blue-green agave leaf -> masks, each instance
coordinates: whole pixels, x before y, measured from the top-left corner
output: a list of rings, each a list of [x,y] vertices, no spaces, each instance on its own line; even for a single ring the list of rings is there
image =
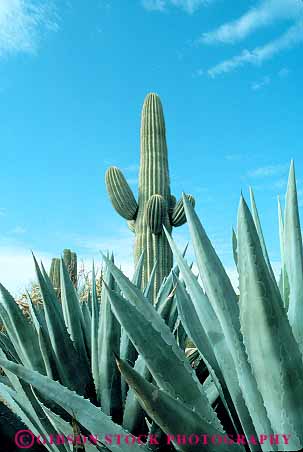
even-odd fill
[[[105,286],[110,298],[113,311],[123,327],[125,328],[138,351],[143,357],[154,379],[160,387],[168,392],[174,397],[178,397],[202,415],[207,418],[218,428],[223,430],[219,420],[209,404],[200,384],[193,370],[189,364],[184,354],[177,345],[173,335],[163,320],[155,310],[144,298],[140,291],[136,292],[135,288],[129,280],[123,280],[124,274],[118,275],[119,270],[112,269],[117,282],[127,299],[126,300]],[[145,309],[142,309],[142,303],[145,304]],[[165,374],[162,372],[165,368]]]
[[[258,435],[263,434],[273,434],[271,425],[265,409],[263,400],[257,386],[257,384],[247,357],[240,328],[238,299],[226,274],[224,268],[211,244],[195,211],[183,196],[186,215],[190,230],[198,266],[201,277],[209,299],[213,306],[222,327],[227,345],[234,361],[240,387],[256,431]],[[237,232],[238,242],[238,257],[240,252],[239,235]],[[265,451],[268,446],[263,444],[261,449]]]
[[[182,401],[177,398],[173,397],[168,393],[154,385],[146,381],[143,377],[124,361],[117,359],[119,368],[129,384],[135,392],[141,405],[154,422],[159,425],[166,434],[176,437],[181,432],[189,438],[193,433],[200,432],[207,432],[210,436],[214,435],[218,435],[222,436],[222,430],[217,428],[214,424],[209,422],[209,418],[201,416]],[[194,450],[201,450],[202,446],[196,447],[189,443],[180,445],[174,440],[174,445],[177,450],[191,452]],[[232,445],[227,447],[221,446],[223,451],[241,451],[244,449],[236,445]],[[204,449],[213,452],[217,451],[217,445],[210,444]]]
[[[0,283],[0,302],[5,311],[6,315],[1,315],[4,324],[8,335],[17,353],[23,364],[42,373],[45,373],[45,368],[38,341],[33,326],[23,314],[17,303],[8,291]],[[2,310],[0,314],[4,314]]]
[[[285,262],[284,243],[284,227],[282,210],[281,206],[280,197],[278,197],[278,209],[279,231],[280,250],[281,260],[281,286],[280,290],[286,311],[288,311],[289,303],[289,293],[290,291],[288,279]]]
[[[196,258],[197,265],[202,282],[210,302],[214,309],[221,324],[222,324],[222,317],[233,323],[234,327],[239,329],[239,314],[238,299],[229,278],[206,233],[195,211],[187,200],[186,196],[182,196],[193,246]]]
[[[37,425],[36,420],[32,418],[30,414],[23,409],[28,406],[28,401],[26,401],[22,404],[14,399],[20,399],[20,395],[18,398],[18,393],[8,388],[4,384],[0,383],[0,402],[2,402],[32,431],[35,436],[43,435],[47,436],[47,432],[43,430],[43,426],[40,422],[40,425]],[[56,447],[54,448],[49,444],[45,444],[46,449],[50,452],[53,450],[59,451]]]
[[[139,288],[141,288],[143,271],[144,266],[144,262],[145,250],[143,250],[139,259],[136,265],[132,280],[133,284],[134,284]]]
[[[213,405],[214,402],[218,399],[219,395],[219,391],[218,391],[216,383],[213,380],[211,375],[208,375],[208,376],[204,382],[203,383],[203,387],[210,403]]]
[[[146,299],[149,300],[150,303],[153,303],[153,292],[154,282],[158,265],[158,261],[156,261],[154,265],[149,278],[148,283],[146,287],[143,292]]]
[[[142,431],[144,419],[145,414],[140,405],[133,389],[130,387],[127,393],[123,415],[123,427],[127,430],[133,433]],[[152,377],[141,354],[137,359],[134,367],[135,371],[141,375],[144,379],[148,381],[152,381]]]
[[[276,281],[275,278],[274,273],[271,266],[266,246],[264,238],[260,220],[257,208],[253,191],[251,187],[250,188],[250,195],[251,211],[255,226],[259,237],[260,243],[264,257],[270,273],[274,281]]]
[[[295,174],[294,164],[292,160],[291,164],[288,182],[286,197],[284,228],[284,251],[285,263],[290,289],[288,315],[289,321],[302,354],[303,354],[303,270],[303,257],[302,236],[301,232],[299,214]]]
[[[66,326],[72,340],[76,349],[83,360],[86,366],[88,366],[88,360],[85,343],[82,325],[83,325],[84,321],[80,305],[79,298],[76,292],[74,285],[71,280],[70,276],[62,257],[60,260],[60,272],[61,294],[61,301],[63,310],[63,314]]]
[[[240,419],[245,426],[246,431],[249,435],[256,434],[253,426],[239,386],[232,358],[230,354],[226,349],[222,348],[218,350],[218,345],[214,346],[208,336],[209,331],[206,332],[193,303],[186,291],[182,283],[176,279],[176,291],[178,310],[180,317],[188,336],[192,339],[201,354],[210,374],[216,385],[217,390],[219,393],[236,431],[241,432],[237,412],[238,409]],[[223,371],[222,373],[220,365],[222,366]],[[217,361],[216,353],[219,358]],[[228,382],[229,386],[225,383]]]
[[[99,362],[100,334],[100,326],[101,318],[99,321],[100,312],[99,307],[99,303],[97,298],[97,294],[94,263],[93,262],[92,275],[92,281],[91,304],[91,337],[90,341],[91,357],[91,366],[93,378],[96,390],[97,397],[100,402],[101,396],[101,390],[99,370],[100,370]],[[103,297],[103,290],[101,295]]]
[[[72,416],[85,428],[94,435],[99,435],[100,439],[100,431],[109,435],[120,435],[124,438],[128,433],[122,427],[112,421],[111,418],[104,414],[101,409],[92,404],[90,401],[45,376],[19,365],[0,358],[0,366],[12,372],[29,384],[33,386],[46,398],[50,398],[65,410]],[[104,444],[113,452],[120,451],[129,452],[129,445],[121,441],[120,445],[115,444],[113,440],[113,444]],[[148,451],[149,449],[143,445],[139,445],[135,442],[132,446],[132,450],[136,452]]]
[[[116,422],[120,423],[122,420],[122,415],[121,376],[117,368],[114,356],[119,354],[120,346],[121,330],[120,325],[116,318],[112,312],[110,302],[105,289],[102,294],[98,335],[99,336],[98,349],[98,364],[100,396],[100,401],[102,409],[107,415],[111,415]],[[107,282],[114,291],[115,288],[115,282],[110,272],[106,269],[105,279],[104,277],[105,285]]]
[[[303,366],[302,357],[289,323],[278,288],[273,281],[265,260],[259,238],[252,217],[243,197],[241,197],[238,216],[239,265],[240,277],[240,318],[243,337],[248,356],[274,432],[284,431],[291,435],[288,446],[285,450],[299,450],[303,445],[302,437],[303,423],[303,403],[297,402],[303,398]]]
[[[67,331],[62,312],[62,309],[58,307],[59,303],[55,295],[54,291],[50,289],[49,283],[43,276],[34,256],[34,260],[37,277],[44,304],[45,318],[49,336],[56,361],[56,365],[61,382],[68,387],[76,390],[80,393],[85,390],[89,380],[89,374],[88,369],[83,366],[82,362]]]
[[[9,356],[11,360],[13,360],[17,362],[20,362],[20,360],[16,351],[11,340],[7,335],[7,334],[0,332],[0,347],[5,353],[5,354]]]
[[[233,228],[232,229],[232,240],[233,256],[236,267],[238,267],[238,260],[237,243],[237,237],[235,232]]]
[[[88,351],[88,356],[91,356],[91,326],[92,328],[91,321],[91,312],[88,303],[88,301],[85,301],[81,302],[81,308],[84,322],[83,329],[85,339],[86,347]],[[90,298],[90,293],[89,296]]]
[[[28,299],[29,309],[31,316],[36,332],[38,339],[40,349],[46,371],[46,375],[50,378],[54,379],[57,378],[55,362],[49,338],[45,331],[40,322],[40,318],[38,318],[36,308],[33,303],[30,296],[28,294]]]

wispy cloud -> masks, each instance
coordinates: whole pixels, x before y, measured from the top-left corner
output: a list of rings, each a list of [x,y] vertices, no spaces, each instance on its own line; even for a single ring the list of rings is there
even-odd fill
[[[148,11],[164,11],[166,6],[166,0],[142,0],[142,4],[144,8]]]
[[[58,26],[55,17],[53,0],[0,0],[0,57],[9,54],[20,53],[35,53],[37,49],[42,32],[46,30],[57,30]]]
[[[281,52],[297,45],[303,41],[303,19],[289,28],[286,32],[276,39],[269,42],[263,46],[257,47],[251,51],[246,49],[241,52],[241,53],[214,66],[208,70],[208,76],[214,77],[224,73],[230,72],[246,64],[255,65],[261,65],[263,62],[272,58]]]
[[[26,233],[26,229],[23,227],[19,225],[16,226],[16,227],[12,229],[9,233],[15,235],[22,235]]]
[[[215,0],[142,0],[142,4],[145,9],[149,11],[158,11],[162,12],[167,10],[171,6],[179,8],[190,14],[194,13],[197,10],[202,6],[207,5]]]
[[[251,86],[251,87],[253,91],[257,91],[261,89],[270,84],[271,80],[272,79],[268,76],[264,76],[262,80],[258,82],[254,82]]]
[[[31,283],[36,280],[34,265],[33,259],[29,249],[21,247],[1,246],[0,247],[0,282],[15,296],[24,293],[25,288],[29,288]],[[48,268],[51,261],[51,256],[44,252],[39,251],[35,253],[36,257],[42,260],[45,267]]]
[[[268,26],[280,20],[289,20],[296,19],[302,12],[302,4],[297,0],[264,0],[259,2],[258,6],[251,9],[238,19],[224,24],[220,26],[216,29],[208,33],[204,33],[200,39],[200,42],[207,44],[222,43],[234,43],[242,40],[260,28]]]
[[[288,167],[289,165],[282,164],[278,164],[276,165],[272,165],[260,167],[248,172],[247,175],[249,177],[255,177],[259,178],[273,176],[279,175],[284,173],[288,171]]]
[[[285,67],[286,68],[282,68],[278,73],[278,76],[281,78],[285,78],[289,76],[290,72],[290,70],[289,69]]]
[[[5,216],[6,214],[6,209],[5,208],[1,208],[0,206],[0,216]]]
[[[210,68],[207,72],[209,76],[214,77],[224,73],[228,73],[248,64],[253,65],[260,65],[266,61],[274,57],[280,53],[297,45],[303,41],[303,13],[302,2],[295,0],[259,0],[258,5],[256,7],[249,10],[239,18],[235,20],[221,25],[217,28],[209,32],[203,34],[198,41],[203,44],[208,45],[220,43],[227,44],[232,44],[242,41],[260,29],[275,24],[280,21],[292,22],[285,32],[276,38],[268,42],[253,49],[245,48],[238,54],[228,59],[222,61],[218,64]]]

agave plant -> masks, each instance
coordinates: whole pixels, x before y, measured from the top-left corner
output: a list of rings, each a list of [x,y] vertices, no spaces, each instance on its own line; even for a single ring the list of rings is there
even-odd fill
[[[239,296],[235,291],[192,205],[184,195],[183,203],[202,284],[198,280],[170,235],[170,231],[164,231],[177,265],[163,281],[154,305],[152,292],[155,267],[145,290],[141,290],[144,255],[140,258],[132,283],[117,267],[111,258],[104,256],[105,270],[101,306],[97,300],[94,280],[89,303],[81,304],[63,261],[61,261],[61,305],[43,267],[34,262],[43,299],[43,308],[35,308],[30,300],[31,321],[25,318],[8,292],[1,286],[0,313],[8,334],[1,336],[2,349],[0,363],[6,374],[0,385],[1,398],[34,433],[47,435],[54,430],[68,434],[75,423],[81,431],[98,435],[102,431],[113,437],[134,434],[133,450],[149,450],[156,445],[140,441],[140,433],[147,433],[166,438],[179,451],[201,450],[216,451],[219,445],[211,441],[206,444],[188,442],[187,438],[204,433],[211,438],[230,438],[220,446],[222,451],[293,451],[302,449],[303,413],[302,308],[303,284],[303,256],[294,168],[291,164],[284,216],[279,202],[279,223],[282,257],[280,285],[276,281],[267,252],[254,196],[251,189],[251,212],[242,195],[239,204],[237,231],[233,235],[233,249],[239,276]],[[197,348],[209,372],[208,378],[201,383],[186,356],[184,348],[187,334]],[[213,404],[219,396],[236,433],[242,441],[232,441],[224,421],[219,418]],[[103,436],[97,446],[86,445],[87,449],[113,450],[129,450],[128,443],[109,443]],[[54,450],[69,450],[67,445],[62,445]],[[46,446],[50,451],[55,446]]]
[[[63,259],[60,262],[60,291],[61,303],[58,302],[57,293],[41,263],[41,269],[34,257],[37,276],[43,302],[42,306],[33,304],[30,295],[28,295],[30,318],[24,316],[15,301],[6,289],[0,285],[0,314],[5,327],[5,333],[1,333],[0,342],[1,365],[6,375],[0,380],[0,398],[34,434],[46,436],[58,431],[66,435],[71,434],[74,419],[82,430],[97,436],[102,431],[112,435],[126,435],[130,432],[135,433],[148,432],[144,411],[138,403],[133,391],[128,389],[116,365],[115,357],[133,357],[133,365],[150,381],[151,377],[143,359],[138,358],[135,365],[137,355],[133,353],[134,347],[127,335],[121,334],[121,326],[112,313],[107,291],[103,289],[100,303],[98,303],[94,268],[92,274],[92,291],[87,302],[81,303]],[[179,340],[182,335],[178,334],[176,303],[170,295],[173,283],[172,271],[162,285],[157,298],[159,314],[166,320],[171,329],[176,331]],[[120,291],[110,271],[114,267],[113,258],[105,258],[107,265],[104,275],[104,285],[115,293]],[[35,385],[14,373],[18,368],[30,373],[33,378],[44,382],[45,388],[33,389]],[[133,277],[134,288],[141,284],[144,259],[142,255]],[[151,293],[155,272],[155,268],[144,292],[146,303],[151,306]],[[104,445],[101,441],[98,447],[102,450],[123,450],[130,446]],[[44,445],[49,450],[70,450],[68,445]],[[86,450],[97,449],[94,445],[86,446]],[[56,391],[59,397],[52,397]],[[181,342],[184,346],[184,333]],[[141,444],[139,450],[145,450]]]

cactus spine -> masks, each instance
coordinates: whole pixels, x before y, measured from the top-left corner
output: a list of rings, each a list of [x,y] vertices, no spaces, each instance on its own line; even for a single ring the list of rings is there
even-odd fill
[[[158,265],[154,281],[154,294],[156,294],[164,278],[172,268],[173,258],[171,250],[163,230],[163,225],[171,234],[173,226],[180,226],[186,222],[182,199],[176,203],[176,198],[171,195],[168,163],[165,124],[162,106],[158,95],[150,92],[145,99],[142,111],[140,136],[141,140],[140,159],[138,204],[133,194],[121,171],[115,167],[111,167],[107,170],[105,180],[110,199],[116,211],[128,221],[128,226],[135,234],[134,260],[137,264],[143,250],[145,251],[144,260],[144,268],[142,278],[142,288],[146,285],[156,261]],[[188,198],[194,206],[194,198],[189,195]]]

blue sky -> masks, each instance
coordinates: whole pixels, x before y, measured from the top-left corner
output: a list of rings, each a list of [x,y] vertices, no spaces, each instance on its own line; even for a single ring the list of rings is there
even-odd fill
[[[290,158],[295,160],[299,194],[303,206],[302,95],[303,3],[297,0],[91,0],[0,0],[0,173],[0,280],[11,292],[18,292],[33,276],[30,248],[47,263],[66,247],[73,248],[86,263],[93,258],[100,260],[98,250],[112,249],[125,270],[130,273],[132,265],[132,236],[124,222],[111,207],[104,185],[104,174],[109,165],[120,166],[136,193],[138,176],[140,111],[147,92],[157,92],[162,100],[166,121],[172,191],[178,198],[182,191],[195,195],[197,211],[222,260],[232,275],[234,271],[231,248],[231,229],[235,224],[241,188],[247,198],[250,184],[254,189],[271,260],[279,263],[277,195],[285,193]],[[188,238],[187,226],[176,230],[175,238],[182,247]]]

